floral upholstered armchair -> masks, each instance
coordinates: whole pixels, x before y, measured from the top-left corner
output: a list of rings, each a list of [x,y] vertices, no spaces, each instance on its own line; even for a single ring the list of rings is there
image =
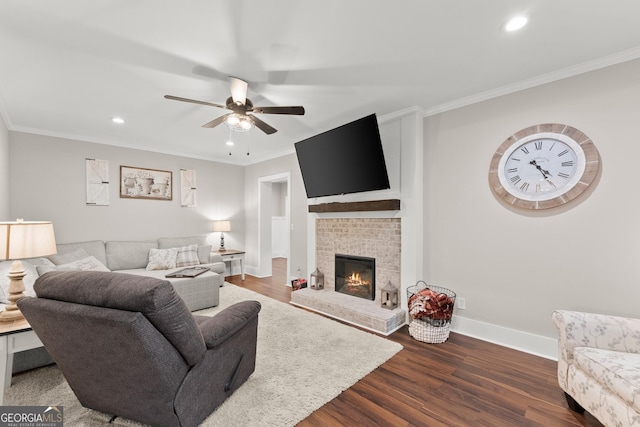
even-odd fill
[[[640,319],[619,317],[599,314],[558,310],[551,315],[558,332],[558,379],[560,387],[564,390],[569,407],[580,414],[586,410],[607,426],[625,427],[630,426],[640,426]]]

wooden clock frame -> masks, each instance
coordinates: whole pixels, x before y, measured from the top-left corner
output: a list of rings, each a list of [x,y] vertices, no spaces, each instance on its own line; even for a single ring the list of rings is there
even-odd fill
[[[530,126],[515,133],[505,140],[498,148],[494,154],[490,163],[489,174],[489,184],[495,195],[509,205],[524,209],[532,210],[549,209],[563,205],[584,193],[594,181],[598,174],[600,167],[600,157],[595,145],[588,136],[579,130],[567,125],[550,123]],[[548,200],[525,200],[513,195],[504,188],[500,181],[499,174],[499,163],[509,148],[523,144],[523,140],[531,140],[531,136],[537,134],[551,134],[564,135],[575,141],[584,154],[585,160],[585,168],[577,183],[558,196]]]

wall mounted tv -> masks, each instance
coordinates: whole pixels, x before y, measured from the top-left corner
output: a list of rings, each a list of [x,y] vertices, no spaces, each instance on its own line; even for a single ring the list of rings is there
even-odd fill
[[[301,141],[295,143],[297,156],[308,198],[389,189],[390,187],[376,115],[373,114],[360,119]]]

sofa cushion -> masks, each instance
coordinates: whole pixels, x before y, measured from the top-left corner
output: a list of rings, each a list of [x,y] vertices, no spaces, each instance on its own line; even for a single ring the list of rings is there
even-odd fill
[[[107,264],[105,265],[112,271],[116,270],[135,269],[139,268],[143,269],[148,265],[149,249],[157,249],[157,242],[153,241],[109,241],[105,244]]]
[[[146,266],[146,270],[164,270],[176,268],[176,265],[178,249],[177,248],[163,249],[155,249],[153,248],[149,250],[148,261]]]
[[[189,237],[165,237],[157,239],[158,247],[160,249],[164,249],[178,247],[186,246],[194,244],[201,246],[202,245],[207,245],[207,236],[191,236]]]
[[[85,249],[81,248],[77,248],[68,252],[51,255],[47,258],[56,265],[60,265],[69,263],[77,261],[90,256],[90,255]]]
[[[636,411],[640,411],[640,372],[637,367],[640,366],[640,354],[599,349],[587,347],[576,347],[574,350],[574,362],[579,369],[583,371],[591,378],[595,380],[598,384],[623,400],[629,405],[635,408]]]
[[[95,257],[103,264],[108,265],[105,250],[105,243],[99,239],[95,241],[79,242],[75,243],[57,244],[57,255],[61,255],[71,253],[79,249],[86,251],[87,255],[75,259],[71,259],[64,261],[58,263],[62,264],[83,258],[90,254]]]
[[[192,245],[184,246],[177,249],[176,267],[186,267],[200,264],[198,253],[198,247],[197,243]]]

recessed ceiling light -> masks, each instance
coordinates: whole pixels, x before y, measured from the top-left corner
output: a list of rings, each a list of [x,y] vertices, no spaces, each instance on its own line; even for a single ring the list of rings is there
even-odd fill
[[[515,31],[520,29],[526,25],[528,21],[528,18],[524,16],[517,16],[508,21],[508,22],[505,27],[506,32],[510,32]]]
[[[123,118],[119,117],[112,117],[111,120],[113,123],[120,124],[124,124],[125,122],[125,120]]]
[[[235,144],[231,141],[227,141],[226,144],[228,146],[232,146]]]

